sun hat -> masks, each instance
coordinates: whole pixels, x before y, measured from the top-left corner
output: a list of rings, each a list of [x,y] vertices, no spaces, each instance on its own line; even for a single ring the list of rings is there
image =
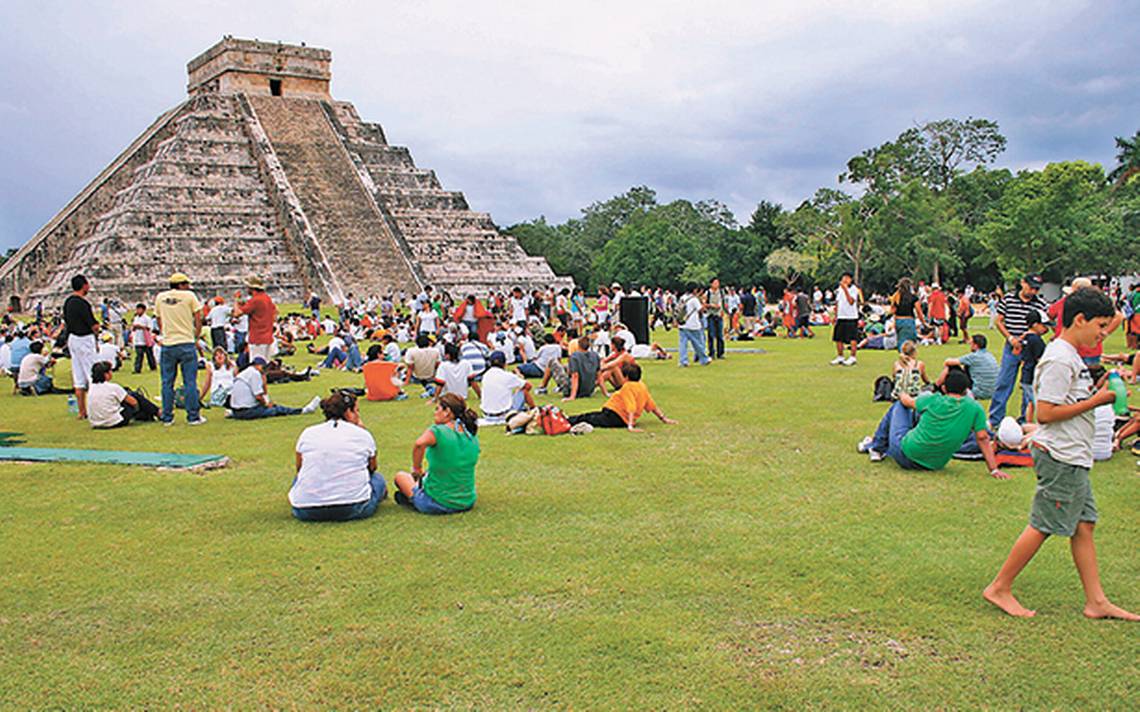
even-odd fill
[[[170,277],[168,281],[171,284],[190,284],[190,278],[183,273],[179,272],[174,272]]]
[[[244,279],[244,284],[251,289],[255,289],[264,290],[266,286],[265,281],[261,278],[252,274]]]

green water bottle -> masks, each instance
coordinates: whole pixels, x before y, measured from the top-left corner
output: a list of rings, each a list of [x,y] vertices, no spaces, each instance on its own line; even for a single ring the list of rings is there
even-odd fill
[[[1115,371],[1109,374],[1108,387],[1115,394],[1114,411],[1117,416],[1128,416],[1130,412],[1128,406],[1128,394],[1127,389],[1120,375]]]

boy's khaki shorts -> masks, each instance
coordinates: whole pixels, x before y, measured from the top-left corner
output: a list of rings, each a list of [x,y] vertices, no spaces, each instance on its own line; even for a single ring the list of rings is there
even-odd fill
[[[1037,478],[1037,487],[1028,522],[1033,528],[1045,534],[1073,537],[1079,522],[1097,522],[1098,515],[1089,477],[1089,469],[1061,462],[1053,458],[1050,454],[1034,446],[1032,454]]]

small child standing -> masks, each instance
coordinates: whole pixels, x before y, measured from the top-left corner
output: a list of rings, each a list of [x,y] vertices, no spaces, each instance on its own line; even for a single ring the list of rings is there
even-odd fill
[[[1114,394],[1107,387],[1093,393],[1094,382],[1088,368],[1078,354],[1078,347],[1094,346],[1104,338],[1115,311],[1111,301],[1097,288],[1077,289],[1066,298],[1062,315],[1063,333],[1049,344],[1038,365],[1034,386],[1038,402],[1037,418],[1040,425],[1032,444],[1037,486],[1027,527],[1022,532],[992,583],[983,591],[983,597],[1007,613],[1019,617],[1032,617],[1036,612],[1022,606],[1012,593],[1013,582],[1051,534],[1070,537],[1071,552],[1086,595],[1084,615],[1090,618],[1113,618],[1138,621],[1140,617],[1109,602],[1100,584],[1093,531],[1098,517],[1089,477],[1093,461],[1092,446],[1095,431],[1094,408],[1114,401]]]
[[[1023,345],[1022,353],[1021,380],[1022,395],[1021,418],[1023,423],[1034,423],[1036,400],[1033,384],[1037,364],[1045,352],[1046,346],[1042,336],[1048,330],[1039,312],[1031,312],[1027,318],[1028,328],[1021,340]]]

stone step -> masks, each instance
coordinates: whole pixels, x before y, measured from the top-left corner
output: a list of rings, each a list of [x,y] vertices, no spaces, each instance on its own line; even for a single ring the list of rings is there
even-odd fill
[[[397,285],[409,291],[419,287],[395,237],[389,231],[383,217],[362,183],[340,140],[319,101],[251,96],[249,98],[330,265],[348,291],[371,292]]]
[[[394,171],[369,169],[369,173],[379,191],[385,192],[395,189],[402,189],[432,191],[443,191],[442,187],[437,177],[433,171],[419,169],[402,171]]]
[[[146,163],[135,170],[135,180],[159,181],[182,181],[188,184],[198,181],[205,185],[207,181],[243,184],[262,185],[258,168],[252,160],[246,163],[224,163],[176,161],[168,159]]]

